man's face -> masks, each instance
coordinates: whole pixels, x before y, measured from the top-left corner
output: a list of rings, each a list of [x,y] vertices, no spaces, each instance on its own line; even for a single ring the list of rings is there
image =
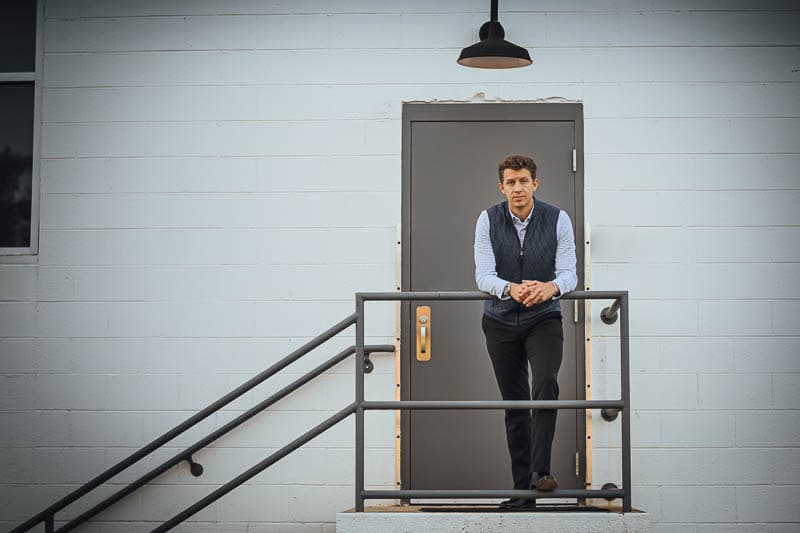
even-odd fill
[[[519,211],[523,211],[533,204],[533,194],[538,187],[539,183],[538,178],[533,179],[529,170],[525,169],[515,170],[507,168],[503,170],[503,179],[499,184],[500,191],[505,195],[512,210]]]

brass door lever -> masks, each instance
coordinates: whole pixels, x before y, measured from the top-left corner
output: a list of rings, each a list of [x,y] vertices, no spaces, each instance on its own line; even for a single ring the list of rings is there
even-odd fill
[[[416,359],[419,361],[429,361],[431,357],[431,353],[430,349],[431,343],[431,333],[430,306],[420,306],[416,308]]]

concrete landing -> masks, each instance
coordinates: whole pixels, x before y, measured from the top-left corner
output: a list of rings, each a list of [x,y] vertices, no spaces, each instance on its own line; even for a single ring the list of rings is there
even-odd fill
[[[456,504],[401,505],[367,506],[364,513],[355,513],[352,509],[337,514],[336,533],[416,533],[425,532],[448,533],[492,533],[511,532],[518,533],[534,531],[540,532],[579,533],[650,533],[651,522],[649,513],[638,510],[624,514],[609,508],[579,507],[573,505],[542,505],[534,511],[510,512],[500,512],[496,505]]]

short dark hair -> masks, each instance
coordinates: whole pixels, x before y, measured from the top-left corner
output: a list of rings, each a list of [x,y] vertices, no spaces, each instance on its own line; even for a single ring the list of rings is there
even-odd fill
[[[505,169],[519,170],[522,169],[528,169],[531,174],[532,179],[537,179],[537,166],[532,158],[521,155],[512,155],[505,158],[500,164],[498,168],[499,180],[503,182],[503,173]]]

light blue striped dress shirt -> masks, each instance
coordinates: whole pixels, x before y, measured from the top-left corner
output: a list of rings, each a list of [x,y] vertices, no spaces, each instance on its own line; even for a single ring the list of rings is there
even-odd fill
[[[474,247],[475,277],[479,291],[487,292],[502,299],[502,293],[509,280],[504,280],[497,276],[495,258],[490,238],[490,222],[486,209],[480,213],[476,225]],[[555,263],[555,278],[551,280],[538,280],[547,282],[552,281],[556,283],[562,295],[573,290],[577,284],[575,242],[571,221],[569,216],[564,210],[560,210],[557,222],[557,245]],[[533,209],[524,222],[518,218],[509,210],[521,244],[523,243],[527,227],[533,213]]]

